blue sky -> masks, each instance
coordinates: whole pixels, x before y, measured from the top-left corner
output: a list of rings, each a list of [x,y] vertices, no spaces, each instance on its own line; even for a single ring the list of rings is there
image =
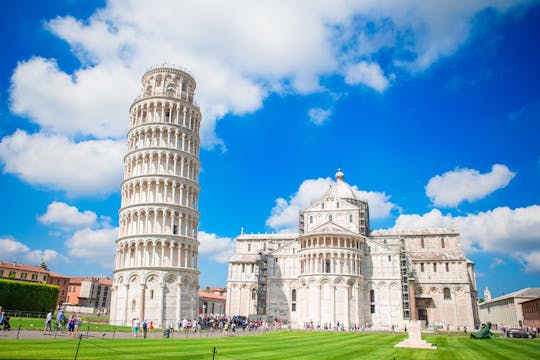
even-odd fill
[[[298,211],[323,194],[339,167],[370,205],[372,228],[418,229],[424,227],[452,227],[459,230],[467,257],[475,262],[480,292],[487,285],[495,296],[526,287],[540,287],[540,4],[535,1],[494,1],[440,2],[409,1],[211,2],[183,1],[57,1],[45,3],[38,1],[2,1],[0,37],[3,50],[0,71],[0,190],[0,259],[38,265],[43,258],[54,271],[70,275],[112,275],[129,104],[140,93],[140,79],[146,68],[159,63],[181,64],[191,70],[197,81],[196,97],[203,113],[199,212],[200,286],[224,286],[234,239],[241,231],[258,233],[296,230]]]

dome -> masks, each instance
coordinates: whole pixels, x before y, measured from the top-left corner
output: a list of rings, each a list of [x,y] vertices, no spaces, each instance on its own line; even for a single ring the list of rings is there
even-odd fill
[[[336,181],[331,185],[325,194],[323,198],[331,197],[335,198],[348,199],[352,199],[359,200],[354,189],[350,185],[343,181],[344,175],[339,168],[335,176]]]

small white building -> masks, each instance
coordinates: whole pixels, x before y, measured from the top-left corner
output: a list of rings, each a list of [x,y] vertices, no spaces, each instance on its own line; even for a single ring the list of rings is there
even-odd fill
[[[492,299],[489,289],[486,287],[484,293],[485,301],[479,304],[479,313],[481,322],[485,323],[489,321],[493,324],[504,325],[508,328],[511,327],[522,327],[524,324],[524,316],[522,307],[522,303],[532,300],[540,298],[540,288],[526,288]]]
[[[320,200],[300,212],[299,234],[242,234],[236,238],[236,251],[229,263],[227,302],[226,309],[229,315],[268,315],[290,323],[293,328],[301,328],[309,324],[334,326],[338,321],[348,327],[365,325],[388,330],[393,326],[405,326],[408,320],[420,319],[426,324],[456,328],[460,326],[472,327],[478,323],[476,282],[473,263],[467,260],[462,250],[458,233],[448,229],[428,229],[421,231],[370,230],[368,202],[358,197],[357,192],[346,183],[342,172],[338,171],[335,181]]]

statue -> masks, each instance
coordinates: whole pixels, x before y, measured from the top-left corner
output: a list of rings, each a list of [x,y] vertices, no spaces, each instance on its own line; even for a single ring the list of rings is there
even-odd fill
[[[487,322],[487,324],[482,324],[482,328],[476,333],[471,333],[470,338],[473,339],[488,339],[495,338],[495,337],[491,332],[491,322]]]

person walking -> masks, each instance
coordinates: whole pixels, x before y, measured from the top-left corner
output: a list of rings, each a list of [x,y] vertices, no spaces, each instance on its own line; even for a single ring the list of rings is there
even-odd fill
[[[137,337],[138,333],[139,325],[140,327],[140,322],[138,318],[134,318],[132,324],[133,336],[136,337]]]
[[[46,318],[45,322],[45,326],[43,334],[46,335],[51,335],[52,317],[53,317],[52,310],[50,310],[47,315]]]

